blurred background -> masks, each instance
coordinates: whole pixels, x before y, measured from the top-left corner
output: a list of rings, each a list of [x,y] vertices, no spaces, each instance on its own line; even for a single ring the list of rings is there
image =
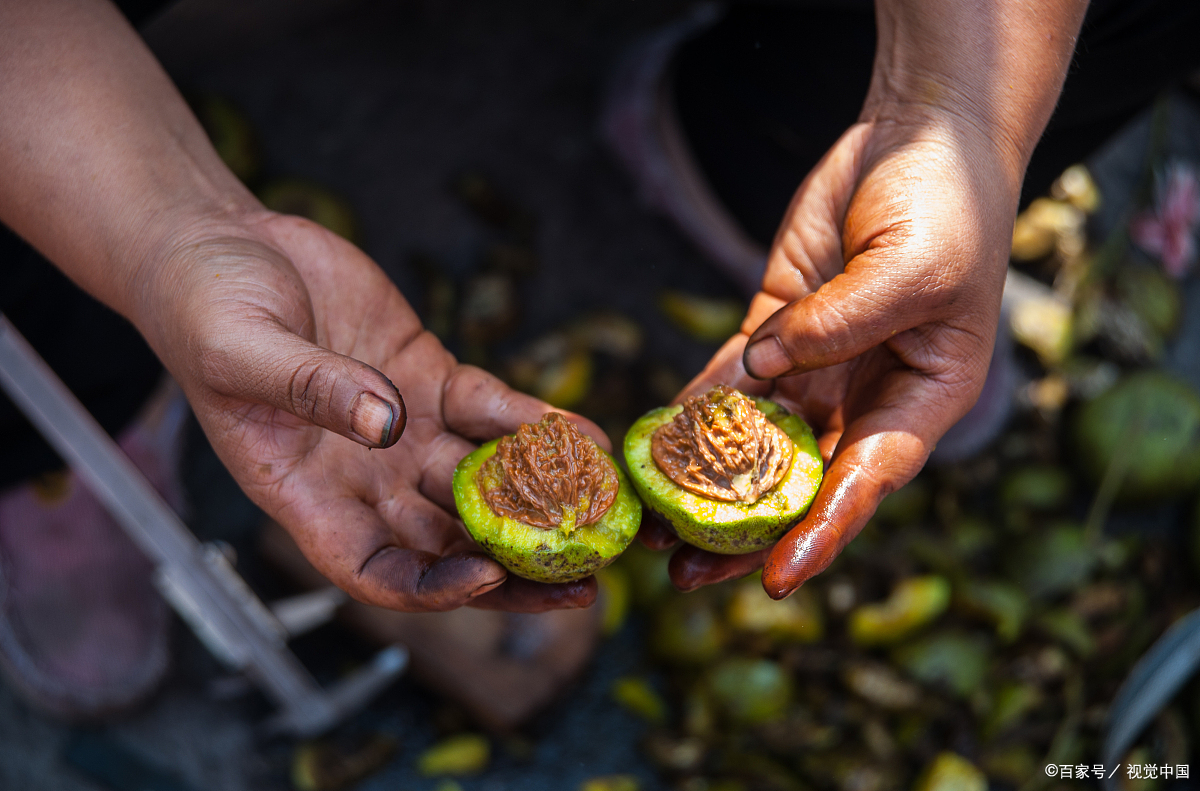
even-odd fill
[[[826,572],[783,602],[770,602],[754,577],[683,596],[666,581],[666,556],[635,546],[600,575],[601,599],[591,611],[540,616],[477,613],[398,615],[356,605],[291,645],[317,678],[326,684],[364,663],[380,643],[403,641],[413,650],[413,670],[337,730],[317,740],[262,739],[254,730],[270,708],[251,686],[228,675],[180,621],[172,629],[173,666],[164,688],[136,712],[96,727],[70,727],[38,714],[0,684],[0,788],[62,790],[401,789],[407,791],[758,791],[1100,787],[1093,768],[1123,766],[1113,781],[1119,789],[1189,788],[1188,767],[1200,730],[1198,625],[1184,617],[1200,603],[1200,284],[1193,275],[1200,197],[1200,116],[1194,86],[1182,85],[1130,119],[1099,148],[1081,141],[1077,160],[1044,195],[1028,195],[1017,223],[1003,325],[986,397],[914,482],[888,498],[866,530]],[[692,3],[654,0],[375,2],[182,0],[141,27],[147,41],[190,101],[228,164],[273,209],[309,216],[359,244],[390,275],[430,328],[463,360],[492,370],[516,387],[596,420],[617,444],[635,418],[672,398],[738,326],[747,303],[745,272],[707,256],[631,180],[606,141],[601,120],[619,63],[696,13]],[[193,422],[184,431],[185,520],[201,540],[223,542],[258,595],[273,598],[322,584],[288,541],[238,492]],[[1154,767],[1153,777],[1129,778],[1127,765]],[[1134,665],[1178,621],[1150,661]],[[813,24],[835,24],[844,2]]]

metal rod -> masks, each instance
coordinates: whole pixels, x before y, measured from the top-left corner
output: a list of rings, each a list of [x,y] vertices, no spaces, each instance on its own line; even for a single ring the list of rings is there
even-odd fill
[[[0,385],[144,552],[157,563],[161,589],[169,589],[168,600],[202,638],[217,639],[223,646],[209,648],[249,673],[295,721],[330,719],[330,706],[311,676],[290,651],[259,629],[205,559],[202,546],[127,457],[1,312],[0,315]]]

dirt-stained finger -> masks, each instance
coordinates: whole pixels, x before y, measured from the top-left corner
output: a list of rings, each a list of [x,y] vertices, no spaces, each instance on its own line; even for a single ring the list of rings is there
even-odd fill
[[[464,553],[442,557],[418,551],[389,546],[376,553],[360,571],[353,589],[347,591],[358,600],[386,608],[407,611],[444,611],[458,608],[501,585],[508,575],[499,564],[481,553]]]
[[[470,600],[468,606],[485,609],[535,613],[558,609],[575,609],[589,607],[594,603],[598,588],[594,575],[574,582],[552,584],[540,583],[510,575],[505,583]]]
[[[668,570],[671,581],[678,590],[686,592],[694,590],[700,587],[738,578],[751,573],[761,567],[770,549],[741,555],[722,555],[711,553],[686,544],[674,553],[668,565]]]

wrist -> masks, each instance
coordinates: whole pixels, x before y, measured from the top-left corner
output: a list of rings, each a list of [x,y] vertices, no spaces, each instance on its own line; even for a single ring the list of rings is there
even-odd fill
[[[1010,122],[1004,115],[980,106],[956,87],[923,75],[906,74],[900,77],[889,73],[877,89],[873,86],[859,119],[873,128],[872,139],[877,144],[895,146],[907,143],[935,143],[953,151],[955,156],[978,166],[986,163],[996,169],[992,176],[1003,180],[1003,184],[1015,192],[1019,192],[1027,165],[1044,126],[1039,123],[1035,128]]]
[[[947,139],[990,147],[1019,181],[1058,99],[1087,3],[1082,0],[1049,0],[1035,4],[1020,0],[1002,0],[986,5],[974,0],[877,0],[878,43],[871,85],[861,118],[865,122],[926,129]]]

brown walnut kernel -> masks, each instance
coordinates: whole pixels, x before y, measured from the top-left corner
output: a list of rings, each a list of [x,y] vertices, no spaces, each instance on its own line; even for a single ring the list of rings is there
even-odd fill
[[[787,434],[767,418],[752,400],[737,390],[724,385],[717,385],[704,394],[686,399],[681,412],[654,432],[651,442],[652,457],[661,471],[676,484],[702,497],[721,501],[753,503],[773,487],[787,474],[795,448]]]
[[[550,412],[537,424],[522,424],[516,434],[501,439],[494,454],[478,469],[477,482],[484,499],[493,512],[536,527],[561,530],[565,533],[600,520],[615,500],[620,485],[615,465],[594,442],[560,414]]]

